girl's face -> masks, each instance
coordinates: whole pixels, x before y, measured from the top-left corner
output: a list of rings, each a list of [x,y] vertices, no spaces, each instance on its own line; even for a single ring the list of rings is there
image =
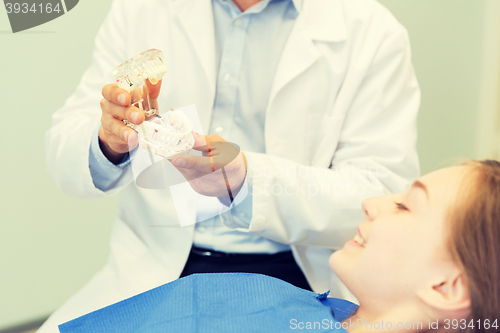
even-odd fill
[[[341,250],[335,252],[330,258],[330,266],[362,304],[371,302],[381,310],[399,303],[414,299],[417,291],[434,283],[439,284],[439,279],[443,277],[450,268],[455,267],[447,251],[445,240],[447,224],[445,224],[449,210],[457,201],[457,194],[462,177],[469,171],[469,166],[458,166],[439,170],[422,177],[400,194],[393,194],[365,200],[362,205],[365,213],[365,221],[360,224],[358,233],[353,240],[348,241]]]

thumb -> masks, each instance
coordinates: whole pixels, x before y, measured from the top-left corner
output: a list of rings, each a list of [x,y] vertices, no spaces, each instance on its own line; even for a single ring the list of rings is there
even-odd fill
[[[150,80],[149,79],[145,80],[149,94],[149,98],[153,100],[154,100],[158,99],[162,83],[162,80],[159,80],[156,84],[152,84]]]
[[[209,157],[191,155],[189,154],[183,155],[175,156],[171,161],[174,166],[178,168],[189,169],[199,171],[204,173],[208,173],[212,172],[212,165]]]
[[[205,149],[207,145],[207,141],[205,136],[196,132],[192,131],[193,136],[195,140],[193,147],[194,149],[199,150],[205,150],[204,147]],[[197,149],[197,148],[201,148],[202,149]]]
[[[195,143],[194,144],[193,149],[200,151],[205,151],[205,152],[210,150],[210,143],[215,142],[213,143],[227,142],[226,140],[219,136],[215,135],[203,135],[192,131],[192,133],[195,139]]]

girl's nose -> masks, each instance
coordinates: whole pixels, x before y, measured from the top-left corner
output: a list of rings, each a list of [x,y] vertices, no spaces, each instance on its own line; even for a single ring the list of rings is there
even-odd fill
[[[379,213],[377,207],[376,202],[377,202],[379,198],[369,198],[362,201],[362,208],[365,214],[365,217],[370,221],[374,221],[377,217]]]

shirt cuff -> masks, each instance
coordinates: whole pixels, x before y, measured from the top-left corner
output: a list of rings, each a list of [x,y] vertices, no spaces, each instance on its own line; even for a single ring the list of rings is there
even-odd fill
[[[130,158],[129,153],[126,153],[120,163],[115,165],[115,164],[109,161],[102,151],[99,144],[99,132],[101,125],[100,121],[93,130],[89,155],[89,165],[90,171],[94,185],[99,189],[103,191],[107,191],[114,188],[123,173],[125,168],[130,164]]]
[[[223,224],[230,228],[235,229],[240,228],[244,229],[248,229],[252,218],[253,199],[252,196],[253,191],[251,171],[250,168],[248,168],[246,177],[242,186],[239,192],[229,207],[229,212],[220,215]],[[250,166],[251,164],[248,159],[247,155],[245,155],[247,159],[247,165]]]

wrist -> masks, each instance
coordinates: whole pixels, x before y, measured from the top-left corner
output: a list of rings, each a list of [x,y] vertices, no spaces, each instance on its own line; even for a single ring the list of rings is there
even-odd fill
[[[102,127],[101,127],[98,138],[99,146],[104,156],[112,163],[116,165],[120,163],[123,159],[126,153],[122,153],[114,151],[105,140],[102,139],[103,132]]]

